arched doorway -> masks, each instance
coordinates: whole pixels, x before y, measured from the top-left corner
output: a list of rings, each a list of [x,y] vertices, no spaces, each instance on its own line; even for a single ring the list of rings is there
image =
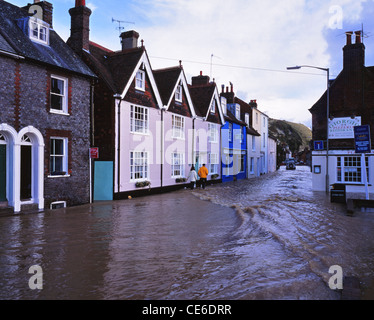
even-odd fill
[[[5,136],[0,132],[0,202],[4,202],[7,201],[7,145]]]
[[[32,168],[33,164],[32,149],[33,145],[32,140],[28,134],[25,134],[21,139],[21,150],[20,171],[21,169],[20,178],[20,197],[21,201],[26,201],[32,199],[33,190],[33,175]]]
[[[18,134],[18,140],[19,148],[17,153],[19,161],[17,183],[20,202],[20,206],[27,204],[37,204],[39,209],[44,209],[44,139],[40,132],[35,127],[29,126],[20,131]]]
[[[12,127],[6,124],[0,124],[0,202],[15,208],[17,201],[17,195],[15,179],[16,166],[15,151],[15,142],[17,138],[17,134],[16,130]]]

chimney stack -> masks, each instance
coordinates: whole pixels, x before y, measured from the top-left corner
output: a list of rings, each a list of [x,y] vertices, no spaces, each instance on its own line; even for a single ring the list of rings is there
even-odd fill
[[[137,48],[138,47],[138,43],[139,33],[133,30],[125,32],[124,32],[120,34],[122,46],[122,51],[129,49]]]
[[[49,24],[50,27],[53,28],[53,5],[50,3],[46,1],[34,0],[33,4],[29,4],[26,6],[22,8],[28,10],[29,12],[29,10],[31,6],[36,5],[40,6],[42,9],[42,20]]]
[[[75,0],[75,7],[70,9],[69,13],[71,16],[71,35],[67,42],[67,43],[76,53],[80,54],[82,50],[89,51],[89,19],[92,12],[89,8],[85,6],[85,0]]]
[[[192,77],[192,86],[205,85],[209,84],[210,80],[210,77],[208,76],[204,76],[202,71],[200,71],[200,75],[198,76]]]
[[[364,66],[365,62],[365,47],[361,40],[361,31],[355,31],[355,44],[352,43],[352,38],[353,32],[349,31],[351,32],[346,32],[347,40],[346,46],[344,46],[343,51],[343,69],[348,70],[355,70],[359,71]]]

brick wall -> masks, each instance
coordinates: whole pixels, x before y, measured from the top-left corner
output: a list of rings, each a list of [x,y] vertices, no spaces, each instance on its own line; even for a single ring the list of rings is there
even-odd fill
[[[0,77],[0,123],[6,123],[19,131],[23,128],[31,125],[40,131],[44,138],[45,148],[45,155],[44,164],[45,168],[44,185],[45,208],[49,208],[50,203],[56,201],[66,201],[68,205],[77,205],[89,202],[89,159],[88,152],[90,145],[90,80],[75,75],[63,73],[58,70],[50,70],[44,67],[25,61],[21,61],[0,57],[0,67],[2,71]],[[50,136],[67,137],[69,142],[68,163],[69,177],[49,178]],[[68,109],[69,115],[62,115],[49,112],[50,80],[50,74],[68,78]]]

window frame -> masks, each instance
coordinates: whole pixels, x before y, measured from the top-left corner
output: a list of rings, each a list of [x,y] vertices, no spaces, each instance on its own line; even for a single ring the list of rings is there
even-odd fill
[[[222,110],[224,115],[227,115],[227,101],[225,97],[221,97],[221,104]]]
[[[175,93],[175,100],[176,102],[180,102],[180,104],[183,100],[183,88],[181,83],[180,82],[177,86]]]
[[[218,135],[219,137],[218,130],[218,125],[217,125],[213,123],[208,123],[208,142],[213,143],[218,143]]]
[[[247,125],[248,127],[249,125],[249,114],[247,113],[245,113],[245,122]]]
[[[138,70],[135,76],[135,88],[136,90],[145,91],[145,71],[143,70]],[[141,77],[140,78],[137,76],[141,75]]]
[[[68,146],[69,139],[66,137],[61,137],[54,136],[50,137],[50,145],[49,166],[49,177],[60,177],[69,176],[68,171],[68,163],[69,159],[68,154],[69,151]],[[63,151],[61,155],[57,154],[54,154],[56,145],[52,145],[55,140],[59,140],[63,142],[62,143]],[[58,171],[56,171],[56,158],[62,158],[62,170]],[[61,173],[65,172],[65,174]]]
[[[131,104],[130,107],[130,132],[133,134],[137,134],[148,135],[149,133],[149,108],[142,106]],[[142,124],[141,126],[138,124]],[[138,118],[135,117],[138,116]]]
[[[238,120],[240,120],[240,105],[237,104],[235,108],[235,115]]]
[[[46,45],[49,45],[49,29],[50,27],[48,23],[35,17],[30,17],[29,22],[29,36],[30,40],[31,40],[38,43]],[[45,29],[45,39],[43,39],[41,35],[44,34],[40,31]],[[37,35],[35,35],[35,30],[34,26],[38,27],[37,28]]]
[[[171,155],[171,177],[174,178],[181,178],[185,177],[185,154],[180,152],[172,152]],[[176,174],[177,171],[179,171],[179,174]],[[174,161],[177,160],[177,163]],[[178,168],[179,166],[179,170]]]
[[[184,140],[185,138],[185,119],[184,117],[179,115],[173,114],[172,117],[172,138],[177,139]]]
[[[64,77],[59,76],[52,74],[50,77],[50,103],[49,109],[51,113],[53,113],[66,115],[70,114],[68,112],[68,79]],[[64,90],[63,94],[55,93],[57,92],[52,92],[53,88],[52,84],[53,80],[62,81],[63,83],[63,90]],[[52,96],[56,96],[61,98],[61,110],[57,109],[52,106]]]
[[[210,109],[210,112],[213,114],[215,114],[216,110],[216,103],[215,98],[213,98]]]
[[[217,153],[210,153],[208,154],[209,166],[209,175],[218,174],[219,172],[219,157]]]
[[[147,151],[137,151],[133,150],[131,151],[130,152],[130,182],[140,182],[149,180],[149,173],[150,175],[149,166],[149,152]],[[137,161],[141,161],[141,163],[139,164],[135,162]],[[137,170],[137,168],[141,168],[141,170]],[[140,177],[136,175],[141,175],[141,177]],[[139,155],[140,153],[140,156],[136,156]]]
[[[361,156],[354,156],[348,155],[350,156],[338,156],[336,162],[337,160],[336,171],[336,178],[337,182],[343,183],[354,184],[364,184],[363,177],[363,171],[361,165]],[[369,184],[370,178],[369,157],[365,156],[365,164],[366,166],[367,180]]]

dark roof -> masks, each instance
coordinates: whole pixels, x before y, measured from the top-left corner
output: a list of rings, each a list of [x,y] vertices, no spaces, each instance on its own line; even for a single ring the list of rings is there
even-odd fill
[[[144,47],[137,48],[114,52],[99,45],[93,42],[90,42],[90,52],[84,52],[85,57],[89,60],[89,64],[94,71],[100,76],[115,93],[122,93],[125,88],[139,61],[145,51]]]
[[[154,70],[153,72],[162,101],[164,105],[167,105],[173,92],[173,90],[179,77],[182,70],[180,66],[176,67],[174,67],[162,69]]]
[[[236,118],[234,114],[229,110],[226,111],[225,119],[230,122],[238,124],[242,126],[247,126],[245,122]]]
[[[26,59],[30,59],[37,62],[64,69],[72,72],[81,74],[87,76],[96,77],[87,66],[59,36],[53,29],[49,29],[49,45],[45,45],[37,43],[31,40],[24,30],[20,29],[21,22],[26,24],[29,18],[27,11],[4,1],[0,1],[0,50],[19,55]]]
[[[189,85],[189,89],[192,100],[194,104],[196,114],[201,117],[206,117],[207,113],[211,106],[210,103],[212,99],[216,87],[216,83],[209,83],[209,84],[194,86]]]

